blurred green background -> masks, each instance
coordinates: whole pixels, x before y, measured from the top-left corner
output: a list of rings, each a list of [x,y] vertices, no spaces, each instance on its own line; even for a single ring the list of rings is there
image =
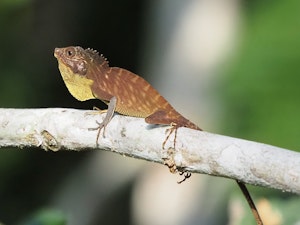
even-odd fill
[[[75,45],[97,49],[107,57],[112,64],[139,73],[143,63],[141,59],[146,57],[143,51],[148,48],[155,48],[154,43],[145,44],[149,21],[149,11],[154,1],[121,0],[105,1],[90,0],[84,1],[0,0],[0,108],[24,108],[61,107],[90,109],[94,106],[103,106],[98,101],[78,102],[69,94],[61,79],[53,53],[54,48]],[[295,0],[251,1],[238,1],[240,13],[238,39],[232,51],[215,71],[214,81],[209,92],[217,99],[219,106],[218,128],[212,131],[228,135],[274,145],[300,152],[300,87],[300,28],[300,2]],[[51,204],[52,200],[57,196],[57,190],[65,179],[72,174],[73,170],[93,153],[89,152],[45,152],[38,149],[16,149],[6,148],[0,150],[0,223],[9,224],[68,224],[69,214]],[[107,208],[96,213],[88,224],[134,224],[131,215],[130,200],[134,185],[134,178],[117,191],[116,195],[110,197],[106,200]],[[298,213],[300,205],[297,196],[268,189],[250,187],[256,196],[266,198],[275,210],[280,211],[277,222],[268,224],[293,224],[300,221]],[[215,212],[223,211],[219,221],[207,222],[206,224],[227,224],[229,219],[223,203]],[[241,224],[254,224],[250,212],[246,211],[248,215]],[[156,79],[154,74],[142,74],[147,79]],[[191,219],[188,224],[199,224],[196,219]],[[171,6],[179,1],[165,1]],[[206,131],[211,129],[203,127]]]

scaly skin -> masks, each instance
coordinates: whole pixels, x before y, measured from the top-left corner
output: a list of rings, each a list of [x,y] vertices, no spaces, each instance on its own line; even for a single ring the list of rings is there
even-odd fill
[[[180,114],[145,80],[141,77],[125,69],[114,67],[109,67],[107,60],[92,49],[84,49],[80,47],[69,47],[65,48],[56,48],[54,54],[58,61],[61,74],[68,89],[73,96],[80,101],[84,101],[90,99],[99,99],[106,103],[110,101],[112,97],[116,97],[116,102],[115,111],[121,114],[129,116],[145,118],[145,121],[150,124],[154,124],[171,125],[175,127],[185,127],[198,130],[202,130],[198,126],[189,121]]]

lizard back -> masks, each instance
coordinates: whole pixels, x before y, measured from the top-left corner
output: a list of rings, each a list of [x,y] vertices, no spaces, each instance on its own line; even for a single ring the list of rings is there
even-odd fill
[[[114,67],[109,67],[104,74],[99,69],[93,72],[98,77],[97,82],[92,86],[93,93],[104,94],[103,96],[97,96],[97,98],[102,99],[106,97],[115,96],[117,97],[117,102],[115,111],[121,114],[138,117],[146,118],[146,122],[152,124],[163,124],[168,125],[172,123],[177,125],[178,127],[182,126],[194,129],[201,130],[200,128],[185,118],[173,108],[169,102],[165,98],[161,96],[157,90],[148,83],[145,79],[125,69]],[[111,96],[104,96],[108,94]]]

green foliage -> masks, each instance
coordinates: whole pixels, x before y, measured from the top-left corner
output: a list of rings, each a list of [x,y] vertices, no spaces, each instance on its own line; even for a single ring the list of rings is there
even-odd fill
[[[10,9],[17,8],[24,5],[25,5],[32,1],[30,0],[1,0],[0,3],[0,13],[6,12],[10,10]]]
[[[227,107],[226,122],[224,126],[229,130],[225,130],[232,135],[263,142],[300,151],[300,142],[299,138],[300,128],[300,90],[299,86],[300,82],[300,69],[299,65],[300,59],[300,15],[298,10],[300,6],[300,1],[269,1],[268,4],[263,4],[260,8],[258,3],[253,11],[248,13],[246,28],[244,31],[241,46],[227,73],[226,79],[223,88],[225,98],[224,100]]]
[[[270,198],[264,199],[257,200],[257,206],[259,210],[264,217],[262,217],[264,224],[295,224],[299,223],[299,213],[298,215],[300,201],[299,198],[289,198],[285,199],[275,198]],[[239,200],[242,205],[243,211],[244,216],[240,222],[240,224],[247,225],[254,225],[255,222],[251,213],[248,206],[245,201]]]
[[[45,210],[41,210],[34,214],[29,220],[25,222],[20,224],[21,225],[66,225],[67,223],[66,217],[62,212],[54,210],[48,209],[43,209]]]
[[[224,133],[238,137],[261,142],[294,150],[300,152],[300,87],[300,65],[300,16],[299,12],[300,2],[295,0],[285,1],[255,1],[247,10],[244,18],[245,22],[240,45],[236,54],[226,71],[221,90],[226,112],[223,127],[226,127]],[[277,219],[275,224],[296,224],[299,210],[299,199],[277,191],[268,190],[267,194],[264,189],[258,188],[266,204],[258,210],[266,216],[268,220]],[[253,217],[243,200],[244,216],[239,224],[255,224]],[[259,198],[255,198],[258,208],[262,205]]]

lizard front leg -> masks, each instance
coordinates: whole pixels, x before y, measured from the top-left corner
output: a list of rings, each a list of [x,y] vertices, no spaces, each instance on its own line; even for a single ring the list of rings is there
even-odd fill
[[[98,127],[94,128],[89,128],[89,130],[98,130],[96,141],[96,144],[98,144],[98,140],[100,135],[101,130],[103,129],[103,137],[105,137],[105,129],[107,125],[110,121],[112,118],[113,114],[114,114],[117,102],[117,98],[115,96],[111,98],[108,104],[108,107],[105,118],[104,119],[101,123],[97,121],[96,122],[98,125]]]

